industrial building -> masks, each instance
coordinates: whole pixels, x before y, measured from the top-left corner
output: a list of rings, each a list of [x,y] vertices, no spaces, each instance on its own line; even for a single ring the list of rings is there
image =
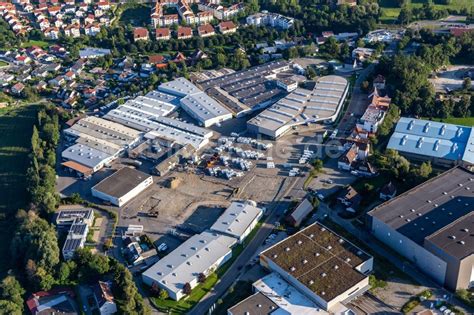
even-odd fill
[[[278,86],[278,75],[291,70],[291,63],[286,61],[275,61],[243,70],[222,75],[208,79],[200,80],[197,84],[210,96],[226,106],[235,116],[241,116],[263,108],[272,104],[287,94],[286,88]]]
[[[137,143],[141,134],[137,131],[117,123],[96,117],[90,116],[80,120],[70,128],[64,130],[64,134],[67,140],[74,144],[67,148],[61,154],[63,161],[62,165],[81,175],[79,176],[87,177],[96,172],[106,165],[110,164],[114,160],[127,148]]]
[[[100,182],[91,188],[91,192],[93,196],[120,207],[142,192],[148,187],[153,184],[153,178],[149,175],[129,167],[124,167]]]
[[[64,130],[65,138],[74,140],[78,138],[94,138],[110,142],[121,147],[127,147],[131,146],[139,140],[140,132],[117,123],[93,116],[89,116],[80,120],[70,128]]]
[[[94,217],[94,213],[93,209],[89,208],[77,207],[65,208],[63,207],[58,213],[55,221],[56,225],[61,226],[68,226],[72,224],[78,219],[85,223],[89,225],[93,224]]]
[[[256,207],[256,203],[249,201],[245,202],[232,202],[231,204],[211,227],[211,230],[217,232],[233,237],[237,238],[239,243],[242,243],[257,224],[263,213],[263,209]]]
[[[180,104],[183,110],[205,127],[208,127],[217,123],[219,123],[232,118],[232,113],[226,108],[210,97],[187,79],[181,77],[171,81],[162,84],[158,87],[159,91],[175,96],[180,98]]]
[[[58,228],[67,228],[68,233],[62,249],[63,258],[66,260],[72,259],[76,250],[84,247],[87,237],[89,231],[89,227],[93,225],[94,217],[94,210],[90,208],[86,208],[78,206],[70,206],[66,207],[63,207],[58,213],[55,221]]]
[[[281,136],[293,127],[304,124],[313,123],[323,121],[334,121],[337,117],[345,100],[348,90],[349,85],[346,79],[340,76],[330,75],[318,79],[315,84],[312,90],[298,88],[287,96],[280,100],[264,111],[247,122],[247,127],[250,132],[257,134],[262,134],[275,139]]]
[[[89,226],[85,223],[80,220],[76,220],[71,226],[63,246],[62,251],[63,258],[66,260],[72,259],[76,250],[80,248],[83,248],[86,241],[89,230]]]
[[[232,314],[237,315],[239,310],[243,310],[245,309],[251,314],[250,310],[257,308],[261,310],[264,305],[270,306],[270,308],[275,307],[275,309],[271,310],[267,313],[263,312],[260,314],[294,314],[317,315],[329,315],[330,313],[324,310],[316,303],[310,299],[308,297],[278,274],[274,272],[254,282],[252,286],[254,292],[256,292],[254,297],[263,302],[264,298],[270,300],[273,304],[267,301],[263,305],[261,303],[252,307],[252,299],[243,301],[230,309],[229,310]],[[341,304],[337,309],[333,310],[333,314],[345,314],[346,307]],[[240,314],[245,315],[245,312]],[[262,307],[258,307],[260,304]]]
[[[179,104],[179,100],[176,97],[169,94],[163,93],[155,90],[150,92],[144,96],[139,96],[132,100],[128,100],[125,104],[119,106],[119,109],[124,112],[132,113],[138,116],[147,118],[149,119],[168,115],[176,109]]]
[[[474,162],[474,133],[471,127],[411,118],[402,117],[397,124],[394,132],[389,141],[387,148],[395,150],[401,154],[411,159],[417,160],[430,161],[434,164],[445,166],[461,165],[466,166],[471,166]]]
[[[460,167],[455,167],[444,173],[423,183],[416,187],[378,206],[368,213],[371,223],[371,231],[377,238],[414,263],[423,271],[440,284],[452,290],[471,287],[474,283],[474,240],[472,232],[474,228],[473,194],[474,188],[474,173]]]
[[[231,248],[236,242],[235,238],[223,235],[213,232],[203,232],[188,239],[176,249],[156,263],[142,274],[142,281],[149,286],[156,285],[168,292],[170,298],[174,300],[179,300],[185,296],[183,289],[186,283],[193,288],[198,285],[200,274],[207,276],[226,262],[231,258],[232,252]]]
[[[369,287],[369,274],[373,267],[373,258],[346,240],[319,223],[315,223],[298,232],[269,248],[260,254],[260,264],[267,269],[277,274],[294,287],[302,294],[322,309],[330,312],[341,308],[341,302],[352,299],[366,291]]]

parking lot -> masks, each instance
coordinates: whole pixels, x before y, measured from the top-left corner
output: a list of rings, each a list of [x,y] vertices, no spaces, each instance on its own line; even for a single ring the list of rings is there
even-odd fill
[[[458,90],[462,88],[464,78],[468,76],[466,72],[474,70],[473,67],[461,65],[456,66],[451,66],[447,67],[445,71],[441,71],[436,74],[436,78],[429,79],[433,84],[435,86],[435,90],[442,93],[449,92],[456,90]],[[472,83],[473,88],[474,87],[474,83]]]

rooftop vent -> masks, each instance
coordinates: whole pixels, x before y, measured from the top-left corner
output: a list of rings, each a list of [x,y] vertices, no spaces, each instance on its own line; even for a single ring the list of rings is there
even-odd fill
[[[462,240],[458,242],[460,245],[465,245],[465,241]]]
[[[456,238],[456,236],[454,235],[452,235],[448,238],[452,238],[450,239],[455,240]]]
[[[327,276],[327,274],[325,273],[321,273],[321,277],[323,277],[323,278]]]
[[[296,269],[293,265],[290,269],[290,271],[294,272]]]
[[[285,249],[286,252],[289,252],[290,250],[289,246],[288,248],[287,246]]]

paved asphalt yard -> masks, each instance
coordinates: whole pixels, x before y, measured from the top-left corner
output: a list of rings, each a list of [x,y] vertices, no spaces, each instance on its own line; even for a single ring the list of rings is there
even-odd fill
[[[288,202],[283,199],[294,187],[298,185],[302,186],[304,181],[304,177],[296,177],[292,183],[290,183],[288,187],[275,198],[275,203],[273,207],[269,209],[268,216],[257,233],[234,262],[215,286],[213,290],[204,297],[190,312],[191,315],[198,315],[207,314],[208,311],[227,290],[241,274],[243,272],[243,268],[257,253],[258,249],[272,232],[275,227],[274,222],[279,221],[282,217],[285,211],[288,206]]]

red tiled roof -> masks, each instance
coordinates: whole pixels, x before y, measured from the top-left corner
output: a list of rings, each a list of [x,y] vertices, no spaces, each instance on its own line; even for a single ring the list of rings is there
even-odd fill
[[[157,28],[156,31],[156,37],[159,38],[164,37],[168,37],[170,35],[170,31],[169,28]]]
[[[235,24],[231,21],[224,21],[223,23],[222,21],[219,25],[220,30],[224,31],[227,30],[228,30],[236,28]]]
[[[215,33],[214,32],[214,28],[209,24],[203,24],[205,25],[201,25],[198,27],[198,31],[200,35],[205,34]]]

